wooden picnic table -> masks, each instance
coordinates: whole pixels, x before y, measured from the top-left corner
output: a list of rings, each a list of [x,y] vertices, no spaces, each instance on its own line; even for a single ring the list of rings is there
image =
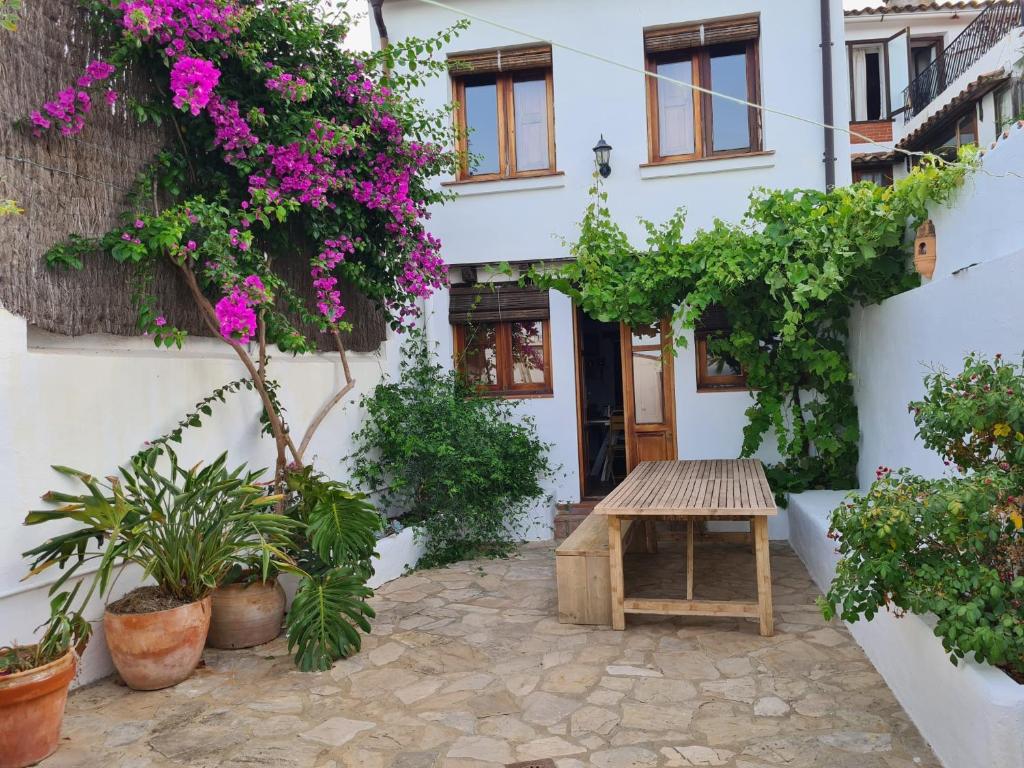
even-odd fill
[[[761,635],[770,636],[773,632],[773,622],[767,517],[778,514],[774,498],[760,462],[752,459],[726,460],[653,461],[640,463],[615,490],[595,506],[593,514],[606,516],[608,524],[612,625],[617,630],[625,629],[625,613],[759,618]],[[651,523],[658,518],[682,518],[688,521],[686,599],[629,598],[624,595],[622,519],[644,520]],[[752,530],[756,562],[757,602],[694,600],[694,524],[701,518],[716,518],[749,519]]]

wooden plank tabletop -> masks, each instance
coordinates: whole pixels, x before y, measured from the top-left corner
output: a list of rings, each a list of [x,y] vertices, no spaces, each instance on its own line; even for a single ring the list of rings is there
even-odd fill
[[[778,514],[773,493],[767,481],[760,461],[753,459],[732,460],[693,460],[641,462],[619,486],[594,507],[593,513],[606,515],[725,516],[770,516]]]

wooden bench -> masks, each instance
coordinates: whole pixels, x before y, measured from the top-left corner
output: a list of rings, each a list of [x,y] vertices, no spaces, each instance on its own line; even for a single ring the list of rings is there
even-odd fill
[[[556,572],[558,603],[558,616],[561,623],[611,626],[611,598],[608,526],[606,517],[590,514],[585,518],[565,541],[556,548]],[[628,547],[634,537],[629,536],[632,521],[623,521],[621,530]]]

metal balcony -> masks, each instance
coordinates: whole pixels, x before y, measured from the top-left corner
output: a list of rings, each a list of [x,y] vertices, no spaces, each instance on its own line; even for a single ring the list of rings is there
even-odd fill
[[[907,123],[938,97],[947,86],[963,74],[1010,31],[1024,24],[1024,0],[1007,0],[989,5],[939,54],[933,62],[916,77],[904,91],[904,118]]]

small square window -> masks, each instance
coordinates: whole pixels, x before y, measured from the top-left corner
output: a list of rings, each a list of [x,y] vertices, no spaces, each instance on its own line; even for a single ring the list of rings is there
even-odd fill
[[[699,334],[696,339],[696,352],[697,386],[698,391],[734,390],[747,388],[747,377],[739,363],[735,360],[715,349],[715,334]]]

